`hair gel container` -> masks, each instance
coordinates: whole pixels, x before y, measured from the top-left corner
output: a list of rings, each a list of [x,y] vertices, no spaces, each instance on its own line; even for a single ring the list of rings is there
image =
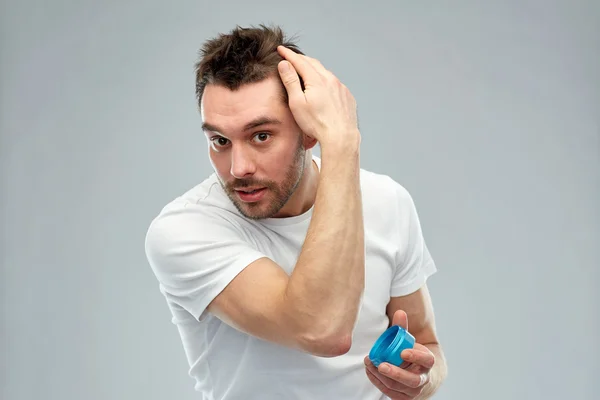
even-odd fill
[[[386,362],[399,367],[403,361],[400,355],[403,350],[413,348],[415,343],[415,338],[407,331],[399,326],[395,325],[388,328],[386,331],[382,333],[373,346],[369,354],[369,357],[372,363],[377,367],[383,362]]]

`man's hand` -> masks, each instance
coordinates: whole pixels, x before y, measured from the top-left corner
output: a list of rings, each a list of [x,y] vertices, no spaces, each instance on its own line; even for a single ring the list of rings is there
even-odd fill
[[[318,140],[322,147],[339,146],[345,146],[349,145],[354,147],[360,143],[360,136],[357,123],[356,102],[348,88],[344,85],[316,59],[295,52],[283,46],[278,46],[278,52],[285,60],[281,61],[278,66],[279,74],[288,94],[290,109],[300,129],[306,134]],[[303,79],[305,90],[301,86],[299,76]]]
[[[378,368],[373,365],[367,356],[364,361],[366,366],[366,373],[370,381],[384,394],[394,400],[419,399],[425,386],[429,383],[429,374],[435,363],[435,356],[428,348],[416,342],[413,349],[404,350],[401,354],[401,358],[405,361],[399,367],[386,363],[381,363]],[[392,325],[399,325],[408,331],[408,322],[406,312],[399,310],[394,315]]]

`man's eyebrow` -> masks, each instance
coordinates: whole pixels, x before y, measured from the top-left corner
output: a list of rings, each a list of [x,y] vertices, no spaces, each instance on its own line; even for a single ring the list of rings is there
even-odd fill
[[[244,130],[245,131],[250,130],[263,125],[278,125],[283,123],[278,119],[264,116],[262,116],[253,120],[245,125]]]
[[[244,126],[243,130],[246,131],[256,128],[263,125],[278,125],[283,123],[280,120],[272,117],[261,116],[256,118],[248,123]],[[220,128],[210,123],[204,122],[202,125],[202,131],[211,131],[221,133],[222,131]]]

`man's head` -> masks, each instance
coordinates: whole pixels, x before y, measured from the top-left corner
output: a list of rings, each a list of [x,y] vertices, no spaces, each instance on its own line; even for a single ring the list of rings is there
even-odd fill
[[[306,152],[317,143],[304,134],[297,125],[287,103],[287,93],[278,73],[277,66],[282,59],[277,50],[277,45],[283,45],[299,53],[298,47],[285,38],[280,28],[270,28],[262,25],[258,28],[237,28],[227,34],[223,34],[206,42],[201,50],[201,58],[196,67],[196,92],[203,119],[203,129],[209,142],[209,156],[225,191],[239,211],[248,218],[257,219],[278,216],[302,182],[304,169],[307,164]]]

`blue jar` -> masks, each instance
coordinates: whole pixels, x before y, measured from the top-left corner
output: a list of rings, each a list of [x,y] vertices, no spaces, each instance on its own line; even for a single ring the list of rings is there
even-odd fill
[[[373,346],[369,354],[369,359],[377,368],[383,361],[399,367],[403,361],[400,355],[403,350],[413,348],[415,343],[415,338],[407,331],[399,326],[395,325],[390,327],[384,332],[382,333]]]

